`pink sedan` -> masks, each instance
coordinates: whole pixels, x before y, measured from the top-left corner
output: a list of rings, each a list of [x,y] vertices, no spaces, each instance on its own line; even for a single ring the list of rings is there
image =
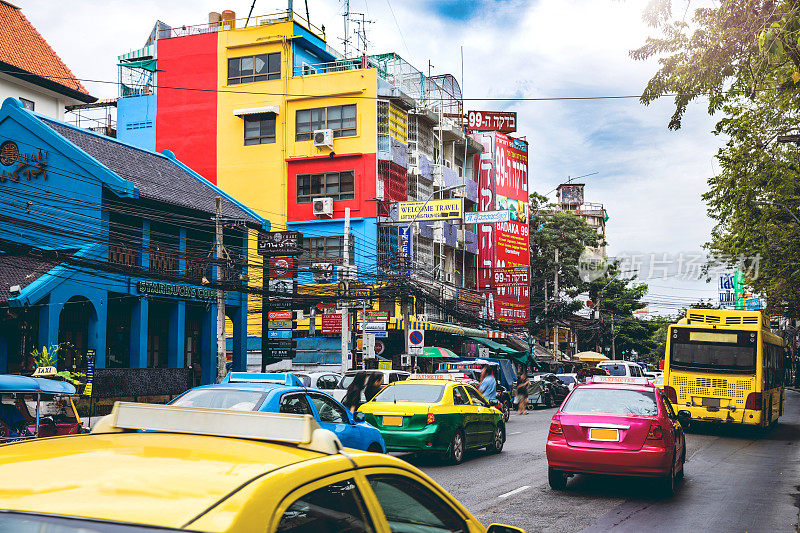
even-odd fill
[[[568,477],[578,473],[648,477],[657,478],[665,494],[671,496],[683,475],[686,455],[685,435],[679,420],[684,416],[683,412],[676,413],[666,396],[644,378],[594,376],[589,383],[575,387],[552,418],[546,448],[549,470],[549,485],[557,491],[566,488]]]

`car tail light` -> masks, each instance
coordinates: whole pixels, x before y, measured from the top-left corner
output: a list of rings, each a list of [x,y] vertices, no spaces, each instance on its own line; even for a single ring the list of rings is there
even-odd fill
[[[549,431],[551,435],[563,435],[563,430],[561,425],[559,421],[555,420],[554,419],[551,423]]]
[[[433,424],[435,421],[435,415],[432,413],[428,413],[426,421],[426,424]]]
[[[661,426],[657,424],[651,424],[647,437],[647,440],[661,440],[663,436],[663,430]]]
[[[676,391],[673,387],[669,386],[664,386],[664,392],[669,400],[673,404],[677,403],[677,395]]]
[[[762,406],[762,394],[759,392],[752,392],[747,395],[745,405],[745,409],[760,410]]]

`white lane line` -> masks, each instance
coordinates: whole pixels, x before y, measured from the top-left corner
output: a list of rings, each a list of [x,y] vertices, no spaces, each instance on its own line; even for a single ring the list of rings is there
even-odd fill
[[[509,432],[508,435],[513,435],[520,434],[523,432],[519,431],[515,431],[517,432]]]
[[[506,493],[499,495],[498,498],[504,499],[516,494],[517,494],[531,488],[531,487],[526,485],[518,488]]]

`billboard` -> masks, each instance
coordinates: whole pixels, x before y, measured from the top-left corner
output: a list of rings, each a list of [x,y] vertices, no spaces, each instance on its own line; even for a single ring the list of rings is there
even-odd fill
[[[409,223],[413,221],[462,219],[463,213],[463,198],[422,201],[398,202],[398,222]]]
[[[469,130],[474,131],[497,131],[507,133],[516,132],[517,112],[481,111],[469,111],[467,117]]]
[[[476,156],[476,167],[478,171],[479,211],[508,210],[510,220],[491,224],[478,224],[478,285],[487,302],[487,318],[510,324],[526,323],[530,318],[529,285],[498,282],[503,276],[495,277],[494,270],[529,266],[528,187],[528,164],[527,143],[498,132],[476,133],[475,138],[485,146],[485,152]]]

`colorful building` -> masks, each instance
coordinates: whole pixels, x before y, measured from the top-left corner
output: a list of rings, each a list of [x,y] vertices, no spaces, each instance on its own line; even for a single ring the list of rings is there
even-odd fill
[[[8,98],[0,109],[0,201],[3,205],[3,222],[0,232],[0,373],[33,371],[33,351],[55,351],[58,370],[86,372],[88,351],[96,353],[96,368],[191,368],[197,383],[213,383],[217,376],[217,283],[225,287],[225,310],[231,333],[232,368],[244,370],[246,362],[247,293],[241,290],[247,263],[250,233],[270,227],[268,222],[187,167],[170,152],[156,153],[28,111],[18,100]],[[222,230],[226,261],[218,277],[215,270],[216,197],[220,197],[222,217],[232,223]]]

